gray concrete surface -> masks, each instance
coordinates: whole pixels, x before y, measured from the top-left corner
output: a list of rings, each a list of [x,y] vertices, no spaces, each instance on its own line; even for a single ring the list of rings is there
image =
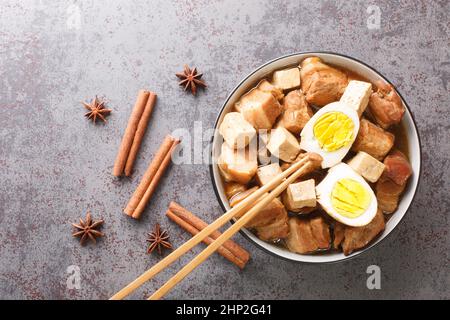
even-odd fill
[[[348,262],[330,265],[303,265],[280,260],[264,253],[238,235],[235,240],[251,251],[252,259],[245,271],[240,271],[218,256],[212,257],[168,295],[168,299],[237,299],[414,298],[450,298],[448,217],[449,213],[450,145],[449,98],[450,78],[449,1],[202,1],[122,1],[118,0],[52,1],[22,1],[1,0],[0,8],[0,299],[105,299],[160,259],[145,253],[145,238],[154,223],[159,222],[170,231],[174,245],[178,246],[188,239],[187,235],[162,216],[170,200],[175,200],[210,221],[222,213],[212,188],[207,165],[174,166],[161,184],[140,222],[134,221],[120,213],[163,136],[178,127],[192,128],[194,121],[202,121],[204,128],[211,127],[222,102],[236,83],[254,68],[272,58],[297,51],[330,50],[354,56],[377,68],[399,87],[416,117],[422,140],[424,169],[417,197],[405,219],[389,238],[371,251]],[[139,88],[148,88],[159,93],[159,100],[137,162],[135,175],[131,180],[116,181],[110,174],[118,146]],[[71,236],[71,224],[88,210],[104,220],[106,237],[95,246],[81,247]],[[174,75],[185,63],[198,66],[210,87],[195,98],[180,91]],[[94,126],[83,117],[84,111],[80,103],[95,95],[106,97],[113,112],[107,124]],[[187,256],[137,291],[132,298],[143,299],[187,260]],[[373,263],[381,267],[382,290],[368,290],[366,268]],[[380,29],[368,29],[368,5],[377,5],[381,11]],[[80,266],[81,289],[67,288],[69,265]]]

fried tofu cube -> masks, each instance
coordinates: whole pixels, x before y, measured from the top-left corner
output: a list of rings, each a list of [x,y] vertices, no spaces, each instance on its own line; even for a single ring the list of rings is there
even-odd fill
[[[384,164],[365,152],[360,151],[347,163],[351,168],[362,176],[368,181],[374,183],[379,179],[382,174],[384,170],[385,166]]]
[[[238,149],[245,148],[253,138],[256,134],[256,131],[250,123],[246,121],[241,113],[237,112],[231,112],[226,114],[219,128],[219,132],[223,137],[226,143],[232,148]]]
[[[261,165],[266,165],[270,164],[271,160],[271,156],[270,153],[266,147],[267,146],[263,146],[258,149],[257,158],[258,156],[258,163]]]
[[[279,127],[271,131],[269,142],[267,145],[267,147],[271,154],[286,162],[293,162],[300,151],[300,146],[297,140],[293,134],[283,127]]]
[[[315,182],[313,178],[308,180],[296,183],[290,184],[283,195],[283,202],[288,210],[295,212],[299,210],[304,207],[316,207],[316,201]]]
[[[283,70],[275,71],[273,75],[273,83],[275,86],[284,90],[288,90],[299,87],[300,85],[300,72],[299,68],[296,67],[292,68]]]
[[[268,183],[276,176],[281,173],[282,173],[282,171],[279,164],[277,163],[273,163],[268,165],[262,166],[258,168],[256,174],[256,178],[261,187],[262,186]]]
[[[256,129],[271,129],[275,121],[282,111],[282,107],[276,98],[271,93],[263,91],[259,89],[253,89],[242,97],[235,105],[236,110],[242,113],[245,119]]]
[[[221,153],[218,160],[218,165],[223,177],[227,182],[232,181],[237,182],[242,184],[246,184],[252,179],[256,172],[257,168],[257,159],[256,150],[251,150],[254,148],[238,149],[236,150],[228,146],[228,144],[224,142],[222,145]]]
[[[369,100],[372,93],[372,87],[371,83],[365,82],[363,81],[351,80],[348,84],[340,100],[342,102],[347,106],[353,109],[357,112],[360,117],[368,106]]]
[[[262,91],[271,93],[277,100],[279,100],[283,99],[284,95],[283,90],[272,84],[267,80],[265,79],[258,84],[257,88],[261,90]]]
[[[267,144],[269,140],[269,134],[268,130],[262,129],[258,131],[258,154],[257,152],[258,157],[258,161],[260,165],[267,165],[271,163],[272,158],[267,148]]]
[[[374,124],[367,120],[363,118],[361,119],[359,131],[355,141],[352,146],[352,150],[356,152],[363,151],[369,154],[378,160],[383,160],[384,158],[394,145],[395,136],[391,132],[386,131]]]

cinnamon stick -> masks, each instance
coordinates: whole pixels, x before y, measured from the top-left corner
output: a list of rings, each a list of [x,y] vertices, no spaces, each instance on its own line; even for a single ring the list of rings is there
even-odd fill
[[[178,144],[180,142],[169,135],[165,137],[165,138],[143,176],[138,186],[124,210],[125,214],[137,219],[139,218],[146,206],[158,184],[160,179],[170,163],[172,152]]]
[[[153,108],[156,102],[157,95],[153,92],[149,92],[149,96],[147,101],[143,112],[140,118],[128,156],[125,167],[124,172],[127,177],[131,176],[132,171],[135,160],[148,125],[149,120],[153,110]]]
[[[119,149],[114,165],[113,171],[113,175],[118,177],[122,175],[135,137],[137,129],[143,113],[147,104],[148,99],[150,95],[150,92],[145,90],[140,90],[135,104],[131,114]]]
[[[205,228],[208,224],[180,205],[175,202],[171,202],[168,210],[166,213],[167,216],[181,227],[193,235],[195,235]],[[218,253],[242,269],[244,268],[250,257],[248,252],[232,240],[228,240],[218,249]],[[210,244],[222,234],[218,231],[215,231],[202,241],[208,245]]]

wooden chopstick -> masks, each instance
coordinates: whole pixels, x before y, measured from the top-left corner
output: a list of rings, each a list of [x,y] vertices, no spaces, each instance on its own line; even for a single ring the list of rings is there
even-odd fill
[[[218,238],[206,248],[185,266],[175,275],[171,278],[152,295],[147,300],[156,300],[161,298],[189,274],[204,261],[230,238],[249,222],[259,211],[270,203],[274,199],[280,195],[288,186],[305,173],[309,166],[313,165],[310,163],[306,163],[271,192],[263,197],[249,211],[242,216],[228,229]]]
[[[306,157],[295,163],[290,167],[275,177],[268,183],[253,193],[233,208],[221,216],[189,240],[175,250],[166,257],[118,292],[109,299],[112,300],[119,300],[124,298],[130,294],[144,283],[160,272],[171,264],[184,254],[189,251],[206,237],[229,221],[248,207],[266,193],[273,189],[282,182],[281,181],[303,166],[308,160],[308,155]]]

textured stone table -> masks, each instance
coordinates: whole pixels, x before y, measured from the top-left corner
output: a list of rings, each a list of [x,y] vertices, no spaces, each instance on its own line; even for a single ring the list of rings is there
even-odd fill
[[[416,117],[422,141],[424,167],[417,198],[404,220],[388,239],[369,252],[347,262],[329,265],[303,265],[280,260],[264,253],[238,235],[235,240],[252,252],[252,258],[244,272],[217,256],[211,257],[167,296],[172,299],[265,298],[281,299],[330,298],[450,298],[448,256],[450,237],[448,232],[450,164],[449,120],[450,104],[449,1],[199,1],[73,1],[71,5],[53,1],[22,1],[2,0],[0,11],[0,298],[29,299],[105,299],[156,262],[159,257],[145,254],[145,235],[157,221],[170,231],[174,245],[178,246],[188,239],[187,235],[163,216],[170,200],[175,200],[210,221],[222,213],[211,186],[208,166],[203,164],[174,166],[155,194],[141,221],[134,221],[120,213],[162,138],[176,128],[192,129],[195,121],[201,121],[204,129],[211,127],[224,99],[237,82],[257,66],[272,58],[297,51],[326,50],[351,55],[377,68],[399,87]],[[160,95],[137,161],[135,175],[131,180],[116,181],[110,174],[118,146],[139,88],[149,88]],[[88,211],[105,219],[105,237],[95,246],[82,247],[70,236],[71,224]],[[174,73],[181,70],[184,63],[199,66],[209,87],[195,98],[178,88]],[[83,117],[84,110],[80,102],[95,95],[106,97],[113,112],[107,124],[94,126]],[[366,268],[374,264],[381,268],[382,290],[368,290]],[[134,294],[133,298],[141,299],[168,278],[170,272],[164,272]],[[67,286],[68,266],[79,266],[81,278],[80,289]],[[175,264],[171,271],[187,262],[188,255]],[[381,11],[379,26],[373,15]]]

